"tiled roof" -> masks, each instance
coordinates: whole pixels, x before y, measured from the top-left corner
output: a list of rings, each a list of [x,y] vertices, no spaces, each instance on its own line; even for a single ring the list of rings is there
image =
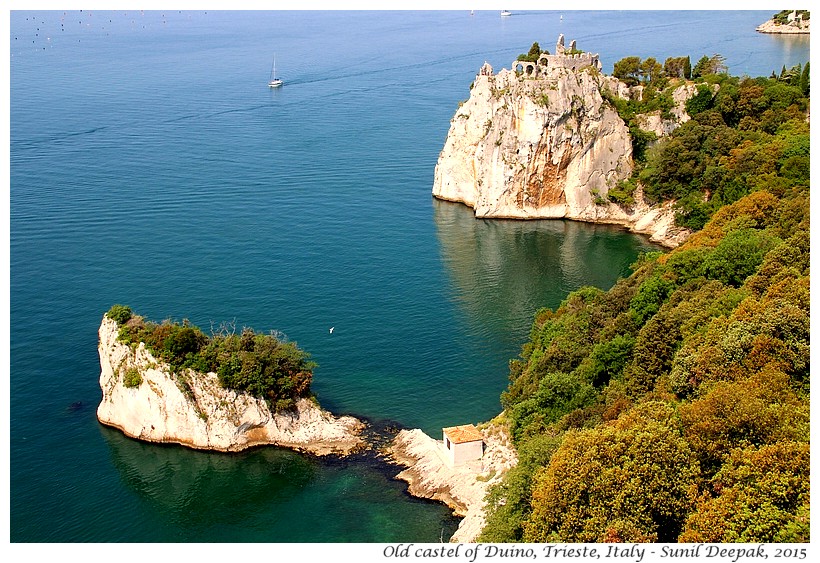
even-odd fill
[[[452,443],[462,443],[483,440],[483,436],[473,424],[469,424],[445,428],[444,427],[443,431]]]

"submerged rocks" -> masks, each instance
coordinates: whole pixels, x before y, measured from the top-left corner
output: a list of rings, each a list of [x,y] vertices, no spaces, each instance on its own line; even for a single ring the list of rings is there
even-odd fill
[[[105,317],[99,329],[100,384],[103,396],[97,411],[98,420],[106,425],[118,428],[127,435],[144,441],[175,443],[198,449],[221,451],[237,451],[259,445],[276,445],[317,455],[336,454],[345,455],[363,446],[360,434],[365,425],[351,416],[336,417],[306,398],[299,399],[292,411],[277,413],[272,411],[263,399],[221,387],[216,374],[188,371],[182,376],[172,374],[168,366],[157,360],[141,343],[134,348],[119,341],[117,321]]]

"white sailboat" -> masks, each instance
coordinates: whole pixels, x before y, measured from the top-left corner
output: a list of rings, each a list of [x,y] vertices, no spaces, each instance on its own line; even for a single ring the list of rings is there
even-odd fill
[[[283,85],[283,80],[277,77],[276,78],[275,56],[274,54],[272,68],[270,78],[268,85],[271,88],[275,88],[279,87]]]

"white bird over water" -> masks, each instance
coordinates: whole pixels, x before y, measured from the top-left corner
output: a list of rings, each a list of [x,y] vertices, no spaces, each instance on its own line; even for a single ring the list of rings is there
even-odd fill
[[[329,332],[330,333],[332,334],[334,330],[335,327],[330,327]]]

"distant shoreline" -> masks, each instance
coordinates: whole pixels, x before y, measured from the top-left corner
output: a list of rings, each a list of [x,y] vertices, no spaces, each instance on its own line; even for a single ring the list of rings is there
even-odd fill
[[[810,20],[802,23],[802,25],[795,22],[791,22],[788,24],[780,24],[775,22],[773,18],[756,27],[756,31],[763,33],[774,34],[795,34],[810,35]]]

